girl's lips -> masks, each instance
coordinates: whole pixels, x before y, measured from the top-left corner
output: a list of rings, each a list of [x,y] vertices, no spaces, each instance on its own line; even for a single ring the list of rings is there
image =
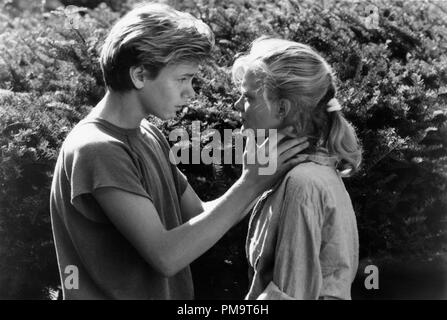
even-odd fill
[[[239,113],[235,113],[234,115],[236,119],[237,120],[241,122],[245,122],[245,120],[243,116]]]

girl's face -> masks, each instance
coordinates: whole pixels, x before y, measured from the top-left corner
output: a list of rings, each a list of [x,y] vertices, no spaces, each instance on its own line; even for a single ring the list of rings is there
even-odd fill
[[[240,112],[240,115],[242,119],[242,130],[250,128],[251,129],[275,129],[280,127],[282,121],[277,112],[276,108],[273,106],[270,108],[263,96],[263,90],[261,86],[261,82],[257,79],[253,72],[247,70],[241,85],[241,97],[235,104],[235,109]]]
[[[144,115],[151,114],[156,116],[161,119],[166,120],[175,117],[177,111],[181,110],[188,100],[194,97],[195,93],[192,87],[192,80],[198,71],[199,67],[197,63],[180,63],[182,64],[169,65],[163,68],[155,79],[146,79],[144,82],[144,87],[140,92]]]

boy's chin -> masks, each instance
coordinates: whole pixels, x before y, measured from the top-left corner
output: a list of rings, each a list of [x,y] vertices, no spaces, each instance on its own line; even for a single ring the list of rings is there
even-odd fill
[[[174,119],[178,117],[179,113],[177,112],[171,112],[173,113],[169,113],[163,114],[158,116],[158,118],[164,121],[166,121]]]

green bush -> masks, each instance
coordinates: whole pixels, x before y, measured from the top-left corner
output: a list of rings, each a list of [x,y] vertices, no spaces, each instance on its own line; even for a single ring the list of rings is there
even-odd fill
[[[442,14],[446,9],[438,2],[371,1],[378,7],[379,21],[377,29],[368,29],[363,22],[364,5],[329,1],[326,8],[310,1],[278,1],[273,4],[268,1],[197,1],[179,2],[178,8],[189,11],[209,24],[215,33],[217,46],[213,54],[215,62],[202,67],[196,83],[197,99],[178,119],[164,123],[153,119],[154,123],[167,135],[174,128],[181,127],[191,130],[191,121],[200,120],[202,130],[213,128],[220,130],[240,127],[231,109],[239,94],[231,83],[229,70],[236,54],[248,48],[252,40],[262,34],[273,35],[309,44],[323,54],[334,68],[338,76],[338,98],[343,103],[345,115],[356,126],[364,148],[364,162],[361,173],[345,182],[353,200],[358,219],[362,257],[387,254],[396,255],[409,253],[425,255],[440,251],[445,252],[447,200],[446,196],[447,94],[447,23]],[[113,11],[103,4],[93,9],[85,8],[78,13],[71,11],[42,12],[37,9],[16,13],[4,10],[0,24],[0,185],[0,298],[47,298],[49,288],[57,288],[58,277],[49,218],[48,199],[53,167],[60,146],[67,133],[98,101],[105,92],[97,60],[99,47],[110,26],[134,1]],[[241,298],[247,289],[244,243],[246,228],[246,221],[233,229],[212,249],[193,264],[197,298]],[[241,169],[236,165],[201,165],[179,165],[203,200],[213,199],[223,193],[236,179]],[[202,136],[201,146],[209,142],[209,137]]]

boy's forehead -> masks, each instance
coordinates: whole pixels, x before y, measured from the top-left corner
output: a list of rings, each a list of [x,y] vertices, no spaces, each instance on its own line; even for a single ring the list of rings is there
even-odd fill
[[[195,62],[182,62],[180,63],[175,64],[171,65],[169,65],[165,68],[169,68],[171,73],[180,74],[195,74],[198,72],[199,68],[199,64]]]

